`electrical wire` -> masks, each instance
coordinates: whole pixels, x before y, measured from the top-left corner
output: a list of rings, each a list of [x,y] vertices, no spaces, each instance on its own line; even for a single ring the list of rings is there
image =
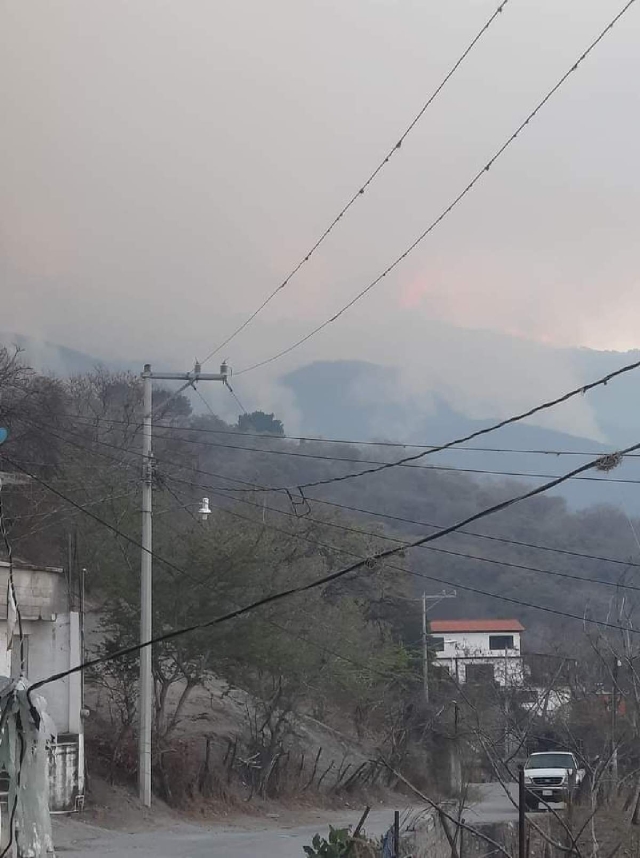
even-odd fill
[[[455,198],[421,234],[391,263],[372,281],[334,314],[297,341],[268,358],[263,359],[235,373],[241,375],[272,363],[301,346],[338,319],[373,289],[417,248],[428,235],[448,216],[479,182],[531,121],[581,64],[633,4],[636,0],[629,0],[626,4],[595,39],[591,43],[576,61],[528,115],[525,119]]]
[[[501,542],[507,544],[571,556],[579,558],[640,568],[640,563],[549,546],[485,534],[461,528],[458,533],[477,538]],[[367,515],[416,526],[440,529],[441,525],[376,511],[310,496],[305,496],[308,501],[351,512]],[[202,469],[195,469],[195,473],[206,475],[241,485],[242,489],[225,487],[227,491],[251,491],[269,488],[256,483]],[[56,436],[62,441],[84,451],[111,461],[116,461],[107,454],[87,448],[62,436]],[[192,487],[213,491],[214,487],[192,481],[182,480]],[[181,468],[184,467],[163,457],[155,462]],[[121,451],[122,449],[106,442],[94,441],[95,443]],[[124,464],[126,468],[132,466],[118,460],[118,464]],[[128,451],[133,455],[139,455],[134,451]],[[177,481],[178,477],[170,477]]]
[[[405,457],[392,463],[387,463],[358,472],[301,484],[294,487],[283,487],[279,490],[300,490],[358,478],[419,460],[426,456],[439,452],[520,421],[542,411],[552,408],[601,385],[605,386],[613,379],[638,368],[640,360],[621,368],[595,381],[570,391],[554,399],[543,403],[530,409],[462,437],[419,453]]]
[[[583,559],[640,568],[640,562],[636,562],[554,547],[482,533],[461,528],[457,533],[473,537],[536,550],[555,553]],[[379,512],[349,505],[309,497],[308,500],[315,503],[324,504],[351,512],[373,516],[416,526],[440,529],[442,525]]]
[[[501,560],[496,562],[502,565],[516,566],[514,568],[526,568],[521,565],[517,566],[514,564],[501,564]],[[485,558],[481,558],[472,556],[468,556],[472,559],[476,559],[481,560],[487,562],[492,562]],[[561,573],[561,577],[574,577],[580,580],[586,580],[579,576],[571,576],[565,575]],[[544,572],[547,570],[541,570],[533,569],[532,567],[528,567],[530,571],[539,571]],[[460,552],[444,552],[447,553],[451,553],[455,555],[462,556]],[[402,543],[402,547],[403,549],[407,543]],[[602,583],[606,583],[611,586],[610,582],[600,582]],[[338,550],[340,549],[335,549]],[[549,573],[552,574],[554,573]]]
[[[263,432],[249,432],[231,429],[227,430],[205,427],[158,423],[154,421],[154,429],[164,429],[177,431],[251,438],[258,438],[265,441],[293,441],[326,444],[383,447],[410,449],[435,450],[435,445],[398,442],[327,438],[315,436],[274,435]],[[581,450],[532,449],[460,446],[450,448],[458,451],[469,452],[523,454],[534,455],[595,457],[599,455],[604,455],[607,451]],[[108,424],[131,425],[129,421],[104,418],[100,418],[100,422]],[[93,419],[80,414],[66,415],[68,419],[91,421],[92,426],[96,425]],[[184,442],[207,446],[209,442],[179,438]],[[207,401],[202,399],[213,417],[220,419]],[[629,454],[628,458],[640,458],[640,454]]]
[[[576,558],[619,565],[628,568],[640,568],[640,563],[633,561],[548,546],[481,533],[462,528],[455,533],[535,550],[544,551]],[[309,502],[325,505],[345,511],[368,515],[408,524],[440,530],[443,525],[398,516],[313,497],[306,497]],[[289,515],[299,518],[297,514],[286,513],[282,510],[257,503],[253,503],[233,495],[224,495],[217,489],[210,485],[172,476],[167,479],[185,484],[193,488],[199,488],[238,502],[249,503],[257,508]],[[385,539],[393,538],[377,532],[360,530],[359,532]],[[451,552],[471,559],[488,560],[475,555]],[[246,482],[221,475],[216,475],[223,479],[235,482]],[[579,580],[590,581],[596,583],[598,579],[580,578]],[[544,571],[530,567],[521,567],[533,571]],[[341,525],[332,524],[328,525],[348,529]],[[624,584],[615,584],[615,586],[626,588]],[[487,562],[503,563],[498,560],[492,560]],[[608,586],[610,582],[601,581]],[[548,573],[564,575],[563,573]],[[324,520],[325,524],[330,524]]]
[[[247,411],[239,399],[233,388],[227,384],[227,387],[240,409],[243,414],[247,414]],[[213,414],[213,410],[210,408],[211,413]]]
[[[306,254],[296,265],[288,275],[267,297],[232,333],[206,356],[202,364],[207,362],[246,328],[275,297],[281,291],[286,288],[290,281],[309,260],[350,209],[365,193],[367,189],[402,146],[405,140],[475,46],[505,8],[509,0],[503,0],[442,80],[398,139],[374,170],[343,207]]]
[[[45,518],[63,512],[67,511],[66,504],[44,512],[11,516],[11,522],[30,520],[38,518]],[[103,503],[112,500],[116,500],[131,496],[137,491],[137,488],[118,494],[109,494],[86,503],[85,505],[88,506]],[[28,464],[24,460],[16,459],[24,465]],[[130,482],[139,482],[132,479]],[[85,488],[85,486],[80,487]]]
[[[262,449],[237,445],[207,443],[206,446],[260,454],[269,454],[324,461],[381,465],[392,467],[396,466],[424,471],[455,472],[469,474],[538,479],[550,479],[557,475],[514,471],[508,471],[488,469],[467,468],[451,465],[420,465],[401,462],[380,462],[373,460],[302,453],[297,451],[290,451]],[[574,479],[586,481],[631,484],[640,484],[640,479],[599,477],[586,477],[582,476]],[[188,443],[191,439],[185,439]],[[608,455],[605,453],[600,456]]]
[[[454,472],[482,475],[551,480],[557,475],[487,469],[467,468],[451,465],[414,465],[411,460],[427,455],[431,452],[436,452],[441,448],[431,448],[422,454],[393,462],[379,462],[375,460],[357,459],[283,450],[275,450],[235,445],[196,441],[177,438],[182,443],[191,443],[213,448],[227,449],[250,453],[286,456],[297,458],[335,462],[373,464],[378,467],[365,470],[357,474],[350,474],[328,478],[326,480],[300,484],[287,487],[261,487],[255,491],[280,492],[306,488],[344,480],[353,477],[376,472],[388,468],[399,467],[415,469],[421,471]],[[573,479],[585,481],[607,483],[640,484],[640,479],[582,476]],[[101,444],[134,455],[140,455],[135,451],[92,438],[91,443]],[[605,457],[607,453],[596,454],[596,456]],[[76,433],[70,432],[77,437],[85,437]],[[61,440],[65,438],[53,435]]]
[[[308,453],[297,450],[281,450],[265,448],[256,448],[243,445],[226,444],[173,436],[161,435],[164,440],[168,437],[183,443],[191,444],[207,448],[227,449],[250,453],[286,456],[311,460],[363,464],[396,466],[421,470],[430,470],[494,476],[505,476],[518,478],[549,479],[556,475],[516,471],[508,471],[493,469],[467,468],[454,465],[418,465],[402,460],[396,463],[376,460]],[[566,455],[577,455],[585,457],[605,456],[606,452],[587,452],[527,451],[487,449],[483,452],[497,452],[526,453],[531,452],[550,453],[555,456]],[[580,477],[576,479],[598,482],[633,484],[640,484],[640,479],[618,478]],[[270,436],[269,440],[283,440],[283,436]],[[437,451],[435,447],[419,446],[430,451]],[[207,402],[203,398],[213,417],[217,417]],[[167,427],[179,432],[183,431],[183,427]],[[265,435],[253,434],[248,437],[259,437],[265,440]],[[482,448],[456,448],[454,449],[471,450],[481,450]],[[238,432],[234,433],[223,433],[241,436],[245,433]],[[638,454],[632,454],[627,458],[638,458]]]
[[[270,619],[264,621],[269,625],[292,638],[320,651],[321,653],[330,655],[361,670],[365,670],[373,675],[377,675],[387,680],[390,678],[397,679],[397,671],[387,672],[383,671],[339,653],[315,641],[294,632]],[[186,509],[197,524],[202,524],[191,510],[189,504],[182,504],[179,498],[168,485],[168,490],[180,505],[180,509]],[[198,584],[203,583],[184,570],[185,577]],[[355,642],[347,640],[342,636],[341,640],[354,648],[358,646]],[[407,644],[411,646],[416,644]]]
[[[243,616],[263,606],[275,603],[289,597],[307,592],[330,583],[365,566],[370,567],[371,557],[356,562],[345,568],[316,579],[314,581],[278,592],[210,620],[166,632],[147,641],[127,647],[103,656],[88,660],[74,667],[40,680],[32,686],[32,691],[81,671],[136,653],[147,647],[159,644],[193,632],[206,629]],[[498,594],[412,570],[392,564],[385,563],[389,568],[396,569],[419,578],[447,585],[479,595],[496,599],[530,609],[538,610],[562,617],[579,621],[584,623],[640,635],[640,629],[624,626],[579,615],[553,608]],[[168,561],[155,557],[164,563]],[[286,530],[282,532],[292,536]],[[235,512],[236,517],[241,517]]]
[[[439,539],[473,522],[495,514],[526,499],[536,496],[563,482],[575,473],[597,466],[600,460],[597,459],[558,478],[550,483],[486,508],[454,524],[404,545],[378,551],[369,557],[358,559],[347,566],[306,583],[293,586],[261,598],[246,605],[209,620],[169,631],[149,640],[88,661],[39,681],[32,686],[33,690],[80,671],[139,651],[144,648],[229,621],[245,615],[259,608],[318,588],[338,580],[363,568],[371,569],[382,563],[388,566],[387,559],[407,550]],[[494,594],[433,576],[398,567],[402,571],[427,579],[521,606],[544,611],[559,616],[634,634],[640,633],[640,629],[578,615],[558,609],[527,602],[503,595]],[[89,510],[83,512],[141,550],[145,550],[158,561],[182,574],[183,570],[175,564],[145,548],[137,541]],[[9,463],[74,506],[80,506],[37,475],[30,473],[7,457]],[[622,455],[640,448],[640,442],[620,451]]]
[[[306,537],[301,534],[292,533],[270,524],[262,524],[266,529],[274,531],[295,539],[300,540],[309,544],[327,548],[342,554],[349,555],[353,557],[358,557],[362,556],[348,549]],[[212,504],[216,509],[240,520],[256,524],[256,519],[241,514],[220,505]],[[323,647],[305,638],[300,637],[284,627],[270,621],[267,621],[276,628],[304,642],[323,649]],[[420,573],[397,566],[389,565],[389,569],[395,569],[419,577],[426,577]],[[399,600],[416,603],[422,601],[421,597],[411,599],[396,595],[393,600]],[[528,654],[549,658],[560,657],[545,653],[530,653]],[[281,510],[277,510],[267,507],[268,510],[297,518],[291,513],[286,513]],[[422,641],[421,637],[413,641],[409,642],[406,646],[414,646]],[[369,670],[367,666],[351,661],[351,663],[358,667]],[[183,505],[177,496],[174,493],[173,497],[181,504],[180,508],[188,508],[188,505]],[[319,524],[327,524],[330,526],[337,526],[325,521],[320,521]],[[261,508],[261,505],[247,501],[252,506]],[[580,578],[577,580],[593,582],[593,579]],[[333,653],[329,649],[329,653],[339,658],[344,657]],[[379,671],[374,671],[386,678],[387,674],[383,674]],[[317,521],[317,519],[306,518],[307,521]],[[237,501],[237,498],[228,498],[231,500]],[[633,587],[629,589],[640,589],[640,587]],[[367,533],[366,531],[353,531],[358,533],[360,532]],[[367,534],[373,536],[377,536],[380,534],[372,534]],[[495,594],[487,594],[498,598]],[[188,576],[194,581],[193,576]],[[344,528],[347,530],[351,530],[351,528]],[[197,521],[192,513],[192,517]],[[536,571],[545,571],[543,570],[533,570]],[[485,558],[476,558],[480,560]],[[599,582],[602,583],[609,583],[607,582]]]
[[[627,590],[640,591],[640,586],[601,579],[582,576],[556,570],[549,570],[518,563],[485,557],[478,555],[446,549],[438,548],[428,545],[418,547],[441,554],[457,557],[509,568],[573,580],[585,583]],[[304,520],[346,532],[396,543],[404,547],[411,545],[409,541],[377,532],[345,525],[306,515]],[[228,495],[211,487],[202,487],[207,489],[215,496],[254,507],[259,510],[265,510],[276,514],[295,519],[300,518],[295,513]],[[172,476],[171,480],[188,483],[188,482]],[[337,546],[325,546],[341,550]],[[631,564],[624,563],[628,569]],[[219,510],[226,508],[218,506]]]
[[[16,544],[26,539],[30,539],[36,535],[45,531],[52,527],[60,525],[60,519],[53,520],[47,521],[32,529],[26,532],[13,536],[13,540]],[[138,493],[139,489],[135,489],[120,495],[111,495],[82,505],[84,508],[98,504],[120,499],[131,496]],[[65,506],[52,511],[51,515],[73,515],[72,511]]]

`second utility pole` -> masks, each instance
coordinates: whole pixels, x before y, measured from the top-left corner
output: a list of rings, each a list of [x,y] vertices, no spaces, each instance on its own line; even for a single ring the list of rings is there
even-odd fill
[[[442,600],[448,598],[456,598],[456,592],[454,589],[453,593],[447,593],[444,591],[437,595],[428,595],[423,592],[422,599],[422,636],[423,658],[423,686],[425,703],[429,704],[429,674],[428,651],[427,616],[428,609],[427,606],[427,601],[432,601],[434,606]]]
[[[145,364],[143,374],[143,426],[142,523],[140,644],[152,640],[152,503],[153,481],[152,422],[153,413],[152,402],[152,380],[181,380],[186,383],[176,393],[203,380],[227,382],[227,366],[223,363],[220,374],[206,374],[200,372],[200,366],[197,362],[191,373],[152,373],[150,364]],[[139,735],[139,795],[142,802],[147,807],[151,806],[152,786],[152,707],[153,695],[152,646],[146,646],[140,650]]]

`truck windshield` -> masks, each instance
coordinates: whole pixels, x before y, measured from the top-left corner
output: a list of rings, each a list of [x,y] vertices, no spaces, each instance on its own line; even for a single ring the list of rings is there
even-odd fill
[[[525,766],[526,769],[566,768],[573,768],[575,764],[573,756],[568,753],[542,753],[529,757]]]

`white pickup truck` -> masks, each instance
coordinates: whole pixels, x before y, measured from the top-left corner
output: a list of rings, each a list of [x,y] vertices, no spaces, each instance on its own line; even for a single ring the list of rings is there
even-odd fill
[[[579,763],[573,753],[566,751],[552,751],[531,754],[524,765],[525,797],[525,803],[528,809],[537,809],[540,802],[549,803],[566,802],[571,788],[575,792],[584,780],[585,770],[579,767]]]

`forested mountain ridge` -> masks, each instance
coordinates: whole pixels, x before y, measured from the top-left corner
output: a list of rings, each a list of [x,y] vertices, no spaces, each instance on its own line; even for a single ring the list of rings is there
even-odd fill
[[[549,387],[550,395],[596,379],[638,359],[640,353],[599,352],[585,349],[554,349],[487,332],[476,332],[431,325],[429,331],[433,343],[424,346],[437,352],[435,365],[425,358],[422,384],[415,386],[405,378],[415,376],[415,369],[355,360],[316,361],[282,373],[278,384],[289,393],[282,400],[290,405],[280,414],[292,434],[342,439],[381,440],[419,444],[438,444],[490,425],[504,415],[525,409],[547,397],[536,398],[537,380],[557,358],[559,379]],[[553,456],[531,451],[603,452],[633,443],[640,419],[635,392],[635,373],[629,373],[573,402],[573,411],[558,409],[492,433],[483,442],[470,445],[503,452],[449,450],[433,458],[431,463],[478,471],[544,475],[529,484],[540,485],[546,475],[558,475],[589,457]],[[640,460],[626,459],[609,485],[588,481],[566,484],[556,491],[576,509],[603,503],[624,508],[633,515],[640,515],[640,493],[634,480],[640,480]],[[102,362],[88,355],[28,337],[0,334],[0,342],[14,342],[24,348],[24,362],[63,378],[92,370]],[[502,348],[511,348],[512,382],[496,383],[476,370],[464,376],[453,365],[448,382],[441,365],[448,350],[465,349],[470,355],[479,350],[478,362],[481,368]],[[104,363],[110,371],[139,370],[138,364],[120,359]],[[227,421],[236,405],[229,396],[214,399],[214,410],[223,405]],[[244,378],[237,387],[244,404],[253,411],[254,398],[246,392]],[[504,376],[504,360],[496,358],[491,372]],[[190,403],[196,412],[203,411],[203,402],[193,395]],[[566,414],[558,425],[549,425],[550,415]],[[510,411],[509,399],[517,390],[519,399]],[[266,396],[267,410],[274,410]]]
[[[304,529],[307,541],[313,533],[336,564],[346,564],[352,556],[349,539],[365,545],[389,544],[386,539],[408,539],[455,522],[529,487],[516,479],[484,476],[434,468],[435,457],[427,457],[413,467],[401,467],[296,493],[296,486],[358,471],[360,461],[390,461],[403,452],[393,449],[314,441],[297,441],[262,433],[246,416],[240,424],[247,433],[211,415],[194,415],[185,399],[178,397],[155,429],[157,487],[171,516],[186,527],[190,519],[180,503],[193,506],[206,494],[214,508],[224,509],[228,522],[258,521],[275,532]],[[392,571],[393,587],[384,594],[392,602],[395,588],[404,595],[458,587],[458,600],[446,602],[439,612],[461,616],[518,616],[530,630],[530,639],[542,640],[560,621],[552,614],[502,599],[509,598],[582,616],[586,610],[596,618],[605,618],[615,587],[588,581],[593,578],[611,584],[636,581],[635,567],[533,548],[522,543],[640,564],[636,533],[640,527],[615,508],[597,504],[575,513],[561,498],[542,495],[494,515],[469,530],[508,541],[488,540],[460,532],[409,553],[397,563],[411,572]],[[49,380],[21,368],[23,381],[38,393],[29,398],[29,414],[11,413],[11,404],[5,396],[6,415],[16,427],[2,452],[36,466],[76,501],[86,503],[112,521],[114,515],[129,517],[108,495],[119,488],[131,509],[131,534],[137,537],[136,492],[138,473],[140,394],[138,378],[101,372],[64,381]],[[67,529],[90,530],[89,546],[102,528],[63,504],[40,489],[35,512],[27,494],[17,501],[22,511],[14,526],[17,541],[51,564],[64,562]],[[290,488],[291,493],[257,491],[254,487]],[[575,480],[575,491],[592,484]],[[34,526],[44,515],[47,526]],[[466,586],[492,595],[463,590]],[[575,466],[571,456],[566,469]]]

